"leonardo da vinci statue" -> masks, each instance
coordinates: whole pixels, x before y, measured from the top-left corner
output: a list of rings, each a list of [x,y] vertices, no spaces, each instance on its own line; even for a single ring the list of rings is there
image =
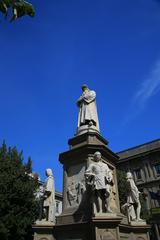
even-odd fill
[[[87,128],[94,129],[99,132],[99,124],[97,111],[96,104],[96,92],[92,90],[89,89],[87,85],[83,85],[82,88],[83,93],[82,94],[77,101],[77,104],[79,108],[78,123],[78,130],[81,129],[85,129]]]

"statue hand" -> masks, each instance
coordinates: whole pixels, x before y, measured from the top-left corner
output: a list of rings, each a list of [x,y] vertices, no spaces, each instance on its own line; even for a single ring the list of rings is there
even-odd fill
[[[81,103],[77,101],[77,106],[80,107],[81,105]]]
[[[77,105],[79,108],[81,104],[83,99],[82,96],[77,100]]]
[[[44,195],[43,198],[45,200],[48,198],[47,195]]]
[[[112,180],[112,178],[111,177],[107,177],[106,179],[109,184]]]
[[[51,192],[49,191],[45,191],[44,196],[45,199],[49,197],[51,194]]]

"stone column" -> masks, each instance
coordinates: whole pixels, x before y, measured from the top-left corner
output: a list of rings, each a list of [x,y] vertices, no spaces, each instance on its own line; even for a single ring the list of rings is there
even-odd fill
[[[153,179],[154,178],[153,175],[153,171],[149,162],[148,162],[147,166],[148,164],[148,170],[150,174],[150,178]]]
[[[145,178],[144,169],[143,166],[140,171],[141,171],[142,180],[145,182]]]
[[[149,176],[147,166],[145,162],[144,164],[144,168],[146,176],[146,180],[148,181],[149,180]]]

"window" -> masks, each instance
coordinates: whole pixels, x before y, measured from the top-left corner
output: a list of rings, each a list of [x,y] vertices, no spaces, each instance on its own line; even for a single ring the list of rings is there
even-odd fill
[[[59,203],[60,202],[56,201],[56,213],[59,213]]]
[[[155,168],[157,175],[160,175],[160,164],[156,164],[155,167]]]
[[[136,169],[135,171],[136,179],[139,180],[142,178],[141,175],[141,170],[140,169]]]

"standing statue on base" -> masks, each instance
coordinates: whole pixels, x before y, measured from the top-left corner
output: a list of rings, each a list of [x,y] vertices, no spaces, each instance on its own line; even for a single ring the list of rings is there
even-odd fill
[[[85,127],[91,128],[91,127],[97,131],[99,131],[99,124],[97,112],[96,103],[96,92],[92,90],[89,89],[87,85],[83,85],[82,88],[83,93],[77,101],[77,104],[80,110],[79,109],[78,122],[78,129],[82,127],[82,128]]]
[[[36,224],[53,223],[55,223],[55,193],[54,178],[52,172],[52,170],[48,168],[49,169],[46,169],[45,173],[47,177],[44,184],[40,186],[39,191],[40,193],[38,198],[40,203],[39,206],[39,217],[37,221],[36,220]]]
[[[112,172],[109,168],[107,164],[102,162],[101,153],[99,152],[95,152],[94,155],[94,163],[91,163],[87,169],[85,173],[86,180],[86,184],[89,186],[90,185],[92,189],[93,201],[93,210],[95,214],[98,213],[106,213],[104,212],[112,213],[112,211],[110,207],[110,199],[112,190],[112,186],[113,182],[112,183],[113,177]]]
[[[140,217],[141,210],[141,206],[139,198],[139,195],[140,193],[133,179],[132,173],[131,172],[127,172],[126,177],[127,181],[126,182],[127,202],[127,203],[122,206],[122,211],[126,212],[128,219],[129,223],[133,221],[143,221]]]
[[[54,222],[55,220],[55,193],[54,178],[52,172],[52,170],[50,169],[46,169],[46,174],[47,178],[44,185],[44,196],[43,196],[44,198],[43,207],[45,211],[46,220],[50,222]]]

